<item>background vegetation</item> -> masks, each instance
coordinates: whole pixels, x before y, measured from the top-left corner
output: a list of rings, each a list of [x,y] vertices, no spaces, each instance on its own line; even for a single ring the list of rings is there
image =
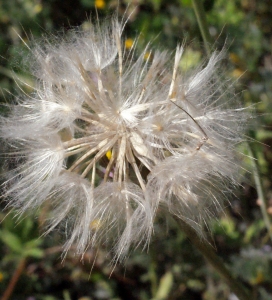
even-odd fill
[[[134,251],[124,265],[117,265],[113,271],[109,264],[110,258],[102,251],[87,251],[82,263],[70,251],[63,262],[62,257],[62,241],[61,234],[56,232],[46,237],[40,237],[41,227],[45,217],[42,212],[37,217],[27,216],[18,223],[11,213],[5,219],[4,202],[0,214],[0,295],[9,290],[13,292],[10,299],[21,300],[115,300],[119,299],[140,300],[171,300],[178,299],[191,300],[236,299],[227,286],[209,266],[198,252],[178,229],[173,221],[164,222],[157,220],[153,239],[148,252]],[[0,5],[0,87],[2,103],[12,101],[13,95],[18,93],[20,80],[31,83],[31,78],[24,63],[24,57],[29,54],[25,43],[29,44],[31,40],[45,34],[65,31],[74,26],[85,26],[87,21],[96,17],[95,6],[101,18],[117,10],[119,15],[130,15],[125,34],[127,48],[139,34],[139,47],[151,41],[154,47],[165,48],[174,50],[177,44],[185,40],[187,45],[185,68],[193,66],[203,58],[204,48],[191,0],[142,0],[122,1],[86,0],[1,0]],[[234,80],[239,79],[236,87],[244,106],[255,105],[257,113],[255,124],[249,135],[258,141],[250,143],[257,158],[267,203],[266,211],[270,219],[272,212],[272,154],[270,146],[272,141],[272,100],[272,4],[265,0],[205,0],[204,5],[210,33],[214,42],[213,47],[219,49],[226,45],[229,57],[229,76]],[[260,200],[254,186],[254,177],[250,173],[244,180],[235,198],[212,228],[213,236],[211,243],[237,278],[252,289],[252,299],[272,300],[272,245],[260,207]],[[248,169],[252,160],[248,159]],[[1,113],[5,113],[3,105]]]

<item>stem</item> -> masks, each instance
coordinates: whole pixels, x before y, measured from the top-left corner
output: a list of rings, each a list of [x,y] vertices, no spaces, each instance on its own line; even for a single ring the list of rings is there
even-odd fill
[[[174,217],[179,225],[194,245],[203,255],[206,259],[220,275],[226,282],[235,294],[242,300],[247,300],[251,298],[248,293],[242,285],[236,280],[225,266],[220,258],[216,254],[211,246],[204,240],[200,240],[200,239],[192,228],[183,221],[175,217]],[[257,162],[254,157],[256,157],[255,154],[247,142],[249,151],[251,157],[255,182],[258,195],[261,202],[261,208],[267,229],[272,241],[272,234],[271,229],[270,220],[267,213],[266,207],[266,203]],[[211,51],[210,45],[211,43],[211,37],[209,31],[205,13],[203,5],[202,0],[192,0],[194,10],[204,43],[206,52],[209,56]]]
[[[211,50],[210,46],[211,42],[211,37],[209,31],[205,13],[203,5],[202,0],[192,0],[192,2],[194,10],[201,33],[207,55],[210,55]]]
[[[25,268],[26,264],[26,258],[22,258],[19,262],[19,263],[8,285],[1,299],[2,300],[8,300],[12,294],[13,291],[15,287],[18,280],[22,273]]]
[[[221,259],[215,252],[211,245],[205,240],[201,239],[191,227],[186,223],[182,220],[175,216],[173,216],[179,226],[182,230],[187,236],[195,247],[198,249],[208,262],[226,282],[231,290],[233,291],[240,300],[247,300],[251,298],[248,292],[243,285],[238,282],[236,278],[234,278],[230,272],[226,267]]]
[[[247,142],[247,146],[249,154],[251,157],[252,170],[256,188],[258,196],[259,201],[260,199],[260,204],[261,210],[263,217],[269,236],[272,242],[272,234],[270,218],[267,212],[267,202],[265,198],[264,190],[263,185],[261,179],[260,172],[258,164],[256,157],[257,157],[253,147]]]

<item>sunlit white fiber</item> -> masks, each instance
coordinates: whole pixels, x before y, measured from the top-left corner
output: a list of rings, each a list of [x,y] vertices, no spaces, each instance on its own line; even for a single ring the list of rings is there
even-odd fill
[[[224,56],[224,51],[214,52],[208,60],[193,70],[184,73],[179,66],[185,47],[178,46],[174,56],[168,52],[152,51],[149,46],[137,57],[135,45],[127,51],[121,38],[123,25],[114,18],[104,23],[91,24],[88,31],[75,30],[68,33],[67,37],[42,41],[31,50],[31,68],[37,82],[33,94],[18,97],[15,105],[10,105],[10,116],[0,118],[0,133],[2,140],[6,143],[8,178],[4,184],[4,196],[8,201],[8,205],[17,209],[21,214],[27,210],[46,207],[47,214],[47,233],[57,227],[62,229],[67,238],[64,248],[66,252],[75,244],[77,254],[83,255],[88,247],[101,246],[114,251],[116,260],[123,258],[131,246],[148,245],[153,228],[153,223],[159,206],[182,219],[202,235],[203,226],[222,209],[222,204],[238,181],[240,166],[235,157],[235,146],[244,139],[244,128],[249,116],[246,110],[241,108],[232,90],[231,83],[224,79],[220,63]]]

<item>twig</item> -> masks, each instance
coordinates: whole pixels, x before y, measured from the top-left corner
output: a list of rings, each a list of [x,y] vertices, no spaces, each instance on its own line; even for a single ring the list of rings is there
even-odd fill
[[[18,265],[7,287],[1,299],[2,300],[8,300],[12,294],[17,282],[26,266],[26,259],[25,257],[20,260]]]

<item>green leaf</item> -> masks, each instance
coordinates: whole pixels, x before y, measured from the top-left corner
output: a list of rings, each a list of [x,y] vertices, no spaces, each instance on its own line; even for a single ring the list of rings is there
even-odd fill
[[[33,249],[28,249],[24,251],[23,252],[23,256],[28,257],[40,258],[43,257],[44,253],[41,249],[37,248],[31,248]]]
[[[159,287],[155,297],[153,298],[157,300],[162,300],[167,299],[170,291],[173,285],[173,276],[172,272],[169,271],[165,273],[160,280]]]
[[[156,12],[157,11],[159,10],[161,6],[162,0],[153,0],[151,1]]]
[[[42,239],[34,238],[36,239],[33,239],[29,241],[24,244],[25,248],[30,249],[30,248],[34,248],[40,246],[42,242]]]
[[[23,247],[22,243],[19,237],[12,233],[8,231],[4,230],[3,230],[1,231],[0,232],[0,238],[9,248],[15,252],[19,253],[22,251]]]
[[[258,236],[263,229],[265,228],[265,224],[263,219],[261,219],[256,221],[247,228],[243,241],[247,244],[250,243],[253,238]]]

